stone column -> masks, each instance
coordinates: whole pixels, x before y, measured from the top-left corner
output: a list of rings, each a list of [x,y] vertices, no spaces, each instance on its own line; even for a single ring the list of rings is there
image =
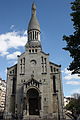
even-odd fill
[[[35,39],[35,30],[34,32],[34,41]]]
[[[25,117],[26,114],[26,97],[24,100],[24,110],[23,113]]]
[[[27,99],[27,116],[29,116],[29,99]]]
[[[42,92],[40,95],[41,101],[41,105],[40,116],[41,118],[43,115],[43,101]]]
[[[38,39],[40,42],[40,33],[38,33]]]
[[[31,40],[33,40],[33,32],[31,32]]]

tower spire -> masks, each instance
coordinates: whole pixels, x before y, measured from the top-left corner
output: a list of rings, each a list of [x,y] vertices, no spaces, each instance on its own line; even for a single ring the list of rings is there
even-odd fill
[[[34,29],[36,29],[40,31],[40,25],[37,18],[36,13],[36,6],[34,2],[33,1],[32,8],[32,13],[30,21],[28,27],[28,31]]]
[[[40,25],[37,18],[36,13],[36,6],[34,2],[33,1],[32,8],[32,13],[30,21],[28,27],[28,41],[26,45],[26,49],[30,49],[33,48],[36,49],[34,48],[41,49],[40,36]]]

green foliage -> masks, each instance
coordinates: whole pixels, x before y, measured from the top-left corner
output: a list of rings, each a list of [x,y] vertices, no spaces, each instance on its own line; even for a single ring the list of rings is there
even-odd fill
[[[72,4],[71,8],[73,12],[70,14],[72,18],[71,20],[73,21],[73,26],[75,30],[75,33],[74,31],[73,35],[66,36],[66,35],[63,36],[63,40],[65,40],[67,44],[65,48],[63,48],[64,50],[69,51],[70,55],[73,59],[73,60],[70,64],[68,69],[72,71],[73,71],[72,74],[76,73],[80,74],[80,0],[75,0],[75,1],[70,4]]]
[[[67,104],[65,108],[70,111],[71,111],[72,115],[75,119],[77,119],[80,113],[80,96],[77,97],[79,98],[71,98],[69,103]]]

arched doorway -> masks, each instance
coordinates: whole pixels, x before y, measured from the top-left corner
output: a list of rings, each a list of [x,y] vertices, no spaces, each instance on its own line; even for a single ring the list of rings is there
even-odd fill
[[[29,106],[29,115],[39,115],[40,105],[40,100],[39,93],[36,89],[32,88],[28,90],[27,93],[28,100]]]

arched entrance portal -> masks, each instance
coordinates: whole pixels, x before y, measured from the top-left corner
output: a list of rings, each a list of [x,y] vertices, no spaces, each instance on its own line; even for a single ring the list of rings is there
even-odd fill
[[[39,93],[36,89],[32,88],[28,90],[27,93],[28,100],[29,106],[29,115],[39,115],[40,105],[40,100]]]

